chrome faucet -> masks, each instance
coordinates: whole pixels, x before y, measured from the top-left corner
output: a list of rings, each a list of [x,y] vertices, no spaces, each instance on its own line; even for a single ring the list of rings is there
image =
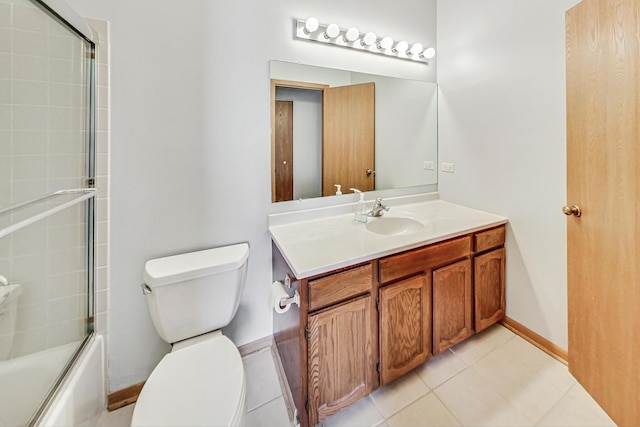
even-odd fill
[[[389,211],[389,207],[382,204],[382,197],[377,197],[372,208],[367,214],[367,216],[372,217],[379,217],[383,215],[385,211]]]

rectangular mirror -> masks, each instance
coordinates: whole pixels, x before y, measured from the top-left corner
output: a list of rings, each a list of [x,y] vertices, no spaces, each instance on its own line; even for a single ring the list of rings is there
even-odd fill
[[[437,184],[437,85],[432,83],[277,61],[270,61],[271,89],[271,116],[272,202],[313,198],[337,194],[338,188],[346,195],[352,187],[364,191],[381,190]]]

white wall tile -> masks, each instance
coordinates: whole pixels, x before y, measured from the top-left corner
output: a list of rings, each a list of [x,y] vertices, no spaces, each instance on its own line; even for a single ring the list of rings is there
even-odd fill
[[[12,74],[13,60],[11,55],[6,53],[0,53],[0,78],[10,78]]]
[[[48,55],[48,49],[49,43],[47,34],[45,33],[14,29],[12,32],[12,39],[13,53],[23,55],[27,55],[45,57]],[[2,49],[1,45],[0,43],[0,49]]]
[[[12,80],[5,78],[0,78],[0,104],[10,104],[12,101]]]
[[[12,75],[24,80],[37,81],[47,81],[49,77],[48,62],[46,57],[29,56],[16,54],[12,56],[13,64]]]
[[[12,126],[14,129],[23,130],[42,130],[47,129],[47,125],[49,116],[49,108],[42,106],[31,106],[14,105],[12,109],[13,114],[12,119],[13,119]],[[4,128],[9,128],[9,123],[8,125]]]
[[[39,9],[34,7],[26,7],[15,4],[13,6],[13,27],[38,32],[46,32],[48,28],[50,18]]]
[[[14,130],[12,133],[12,153],[17,156],[38,155],[36,154],[46,153],[47,149],[47,140],[48,136],[46,131],[42,130],[31,131],[27,130]]]
[[[10,27],[12,24],[12,17],[11,6],[10,4],[0,3],[0,27]]]
[[[0,53],[12,53],[12,33],[11,29],[7,28],[0,27]]]
[[[77,61],[73,61],[66,59],[48,58],[48,72],[50,76],[50,81],[58,83],[79,84],[83,82],[84,76],[82,70],[83,69],[81,63]]]

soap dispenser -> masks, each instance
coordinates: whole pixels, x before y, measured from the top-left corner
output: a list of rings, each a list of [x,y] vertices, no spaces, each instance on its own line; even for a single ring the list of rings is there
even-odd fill
[[[334,186],[336,187],[336,191],[335,195],[342,195],[341,189],[341,185],[339,184],[335,184]]]
[[[365,207],[365,203],[364,198],[365,194],[359,190],[354,188],[349,188],[351,190],[359,195],[359,199],[356,208],[354,216],[354,220],[358,222],[365,223],[367,222],[368,218]]]

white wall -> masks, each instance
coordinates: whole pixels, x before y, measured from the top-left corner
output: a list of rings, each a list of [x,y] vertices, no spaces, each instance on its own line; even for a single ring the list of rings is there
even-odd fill
[[[448,0],[438,2],[438,79],[440,86],[439,109],[439,161],[455,163],[455,174],[440,173],[439,189],[442,199],[507,216],[510,221],[507,245],[507,315],[563,348],[567,349],[566,274],[566,236],[565,219],[560,210],[565,203],[565,81],[564,14],[577,0]]]
[[[154,331],[140,287],[144,262],[155,257],[244,241],[251,245],[247,282],[241,306],[233,323],[225,331],[238,346],[271,334],[271,313],[266,304],[271,278],[271,256],[266,217],[270,210],[269,59],[276,59],[421,80],[435,80],[436,60],[430,66],[293,39],[293,18],[314,15],[322,22],[336,21],[343,26],[353,26],[429,45],[435,44],[435,0],[363,1],[340,1],[248,0],[231,2],[160,0],[151,3],[125,0],[67,0],[81,15],[110,21],[111,47],[111,270],[109,366],[111,392],[144,380],[168,348]]]

